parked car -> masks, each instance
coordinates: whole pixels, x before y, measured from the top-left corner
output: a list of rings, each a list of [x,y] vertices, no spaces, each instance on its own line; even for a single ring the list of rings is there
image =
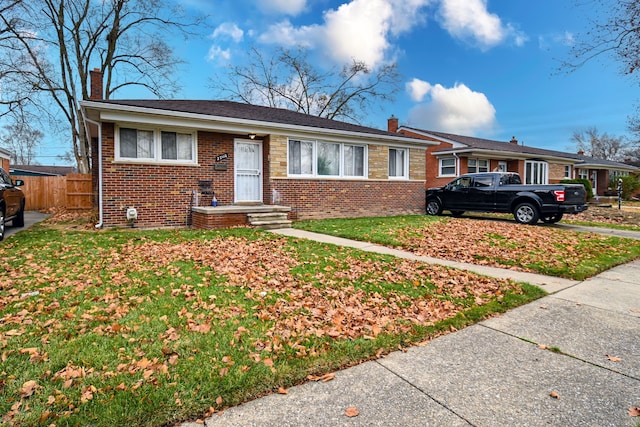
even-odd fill
[[[540,218],[544,223],[554,223],[560,221],[565,213],[574,214],[587,210],[586,195],[585,187],[581,184],[523,185],[520,176],[515,173],[492,172],[488,173],[465,174],[442,187],[428,189],[426,193],[426,212],[430,215],[440,215],[443,210],[449,210],[453,216],[459,216],[468,211],[512,213],[517,222],[527,224],[536,224]]]
[[[12,225],[18,227],[24,227],[24,222],[25,195],[19,187],[23,185],[23,180],[17,180],[13,182],[7,172],[0,168],[0,241],[4,239],[6,222],[12,221]]]

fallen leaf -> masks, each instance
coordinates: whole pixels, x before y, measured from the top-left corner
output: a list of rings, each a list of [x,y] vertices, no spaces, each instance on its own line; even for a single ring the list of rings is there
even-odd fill
[[[288,390],[282,387],[279,387],[278,389],[278,393],[281,394],[286,394],[284,395],[288,394]]]
[[[548,395],[551,397],[556,399],[560,399],[560,395],[557,392],[553,391]]]
[[[616,362],[621,362],[622,360],[623,359],[615,356],[607,355],[606,356],[609,361]]]
[[[543,344],[539,344],[538,347],[539,348],[545,350],[549,348],[547,346]]]
[[[348,407],[345,411],[345,415],[348,417],[355,417],[359,415],[359,412],[357,408],[353,407]]]
[[[221,406],[223,403],[223,398],[220,396],[218,396],[215,401],[217,405]]]
[[[628,411],[629,416],[636,417],[640,416],[640,406],[635,406],[637,407],[630,407]]]
[[[25,382],[22,386],[19,391],[22,398],[27,398],[31,396],[39,387],[36,381],[32,380]]]

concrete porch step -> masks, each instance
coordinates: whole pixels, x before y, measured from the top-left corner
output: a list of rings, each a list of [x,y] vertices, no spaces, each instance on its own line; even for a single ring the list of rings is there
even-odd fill
[[[248,213],[247,216],[248,221],[251,226],[262,229],[272,229],[287,228],[291,226],[292,221],[288,220],[287,213],[285,212],[262,212],[260,213]]]

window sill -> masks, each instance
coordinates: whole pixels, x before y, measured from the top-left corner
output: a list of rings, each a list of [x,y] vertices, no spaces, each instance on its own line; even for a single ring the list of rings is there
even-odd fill
[[[136,164],[140,165],[161,166],[182,166],[199,167],[201,164],[192,162],[172,161],[166,161],[150,160],[128,159],[117,159],[112,162],[114,164]]]

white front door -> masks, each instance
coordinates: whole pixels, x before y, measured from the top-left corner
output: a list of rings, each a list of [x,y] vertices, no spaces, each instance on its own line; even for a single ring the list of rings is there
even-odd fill
[[[240,140],[236,140],[234,152],[235,162],[235,203],[262,203],[262,142]]]

